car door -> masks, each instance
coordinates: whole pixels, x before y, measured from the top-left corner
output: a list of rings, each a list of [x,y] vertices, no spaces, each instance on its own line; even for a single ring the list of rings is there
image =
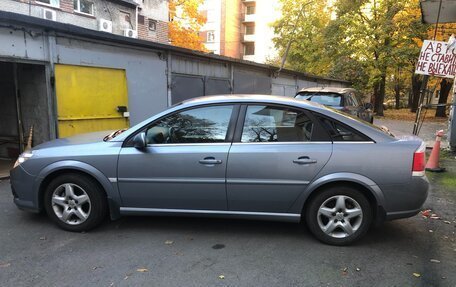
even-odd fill
[[[227,185],[228,207],[230,211],[268,212],[281,213],[287,212],[293,203],[328,161],[332,151],[332,143],[320,125],[312,120],[312,116],[307,111],[281,106],[273,106],[252,104],[242,108],[236,129],[235,138],[228,157],[227,178]]]
[[[199,107],[177,112],[166,116],[143,129],[145,133],[147,146],[144,150],[139,150],[129,144],[121,150],[118,163],[118,185],[121,196],[123,207],[172,209],[227,210],[226,201],[225,178],[227,157],[231,142],[232,133],[230,129],[230,122],[236,115],[237,108],[233,105],[216,105]]]
[[[358,106],[353,96],[354,94],[350,92],[351,93],[348,93],[344,94],[344,108],[345,112],[354,116],[359,116],[359,113]]]

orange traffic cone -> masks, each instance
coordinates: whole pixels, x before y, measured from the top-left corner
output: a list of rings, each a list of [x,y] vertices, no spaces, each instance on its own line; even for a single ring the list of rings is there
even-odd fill
[[[439,167],[439,161],[440,145],[441,139],[443,135],[443,130],[440,130],[436,132],[436,139],[428,161],[425,167],[426,171],[437,172],[441,172],[445,171],[445,168],[443,168]]]

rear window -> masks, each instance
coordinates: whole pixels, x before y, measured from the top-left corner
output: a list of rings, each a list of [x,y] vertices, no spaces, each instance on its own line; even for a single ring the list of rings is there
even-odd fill
[[[349,142],[358,141],[370,141],[372,140],[368,137],[349,127],[335,120],[320,116],[317,115],[317,117],[320,121],[325,129],[328,133],[333,141],[337,142],[344,141],[351,141]]]
[[[341,106],[342,99],[342,95],[337,93],[332,93],[312,92],[302,92],[298,94],[297,94],[295,98],[297,99],[301,99],[310,101],[314,102],[328,106]]]

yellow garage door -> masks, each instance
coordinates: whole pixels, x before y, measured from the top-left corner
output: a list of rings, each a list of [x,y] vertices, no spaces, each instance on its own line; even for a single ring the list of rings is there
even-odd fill
[[[58,120],[59,137],[66,137],[77,134],[98,131],[119,129],[129,127],[129,122],[122,107],[126,108],[128,101],[126,75],[125,70],[93,67],[89,67],[68,65],[55,65],[55,81],[57,102]]]

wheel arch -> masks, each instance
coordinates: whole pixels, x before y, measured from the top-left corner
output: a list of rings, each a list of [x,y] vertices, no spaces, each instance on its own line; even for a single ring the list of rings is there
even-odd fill
[[[47,185],[55,178],[63,174],[74,173],[86,176],[94,180],[104,192],[107,199],[111,218],[114,219],[120,217],[119,210],[120,196],[116,185],[112,184],[108,178],[99,170],[89,164],[77,161],[64,161],[62,162],[56,162],[44,168],[36,178],[34,186],[37,196],[36,201],[40,210],[44,208],[43,202],[44,198],[44,192]]]
[[[379,186],[369,178],[358,174],[350,173],[337,173],[324,176],[319,178],[310,184],[298,199],[293,206],[293,210],[302,215],[306,207],[315,195],[320,191],[333,186],[337,186],[341,185],[353,187],[361,191],[366,197],[374,210],[374,216],[375,220],[380,221],[384,220],[385,212],[383,207],[384,205],[384,196]]]

